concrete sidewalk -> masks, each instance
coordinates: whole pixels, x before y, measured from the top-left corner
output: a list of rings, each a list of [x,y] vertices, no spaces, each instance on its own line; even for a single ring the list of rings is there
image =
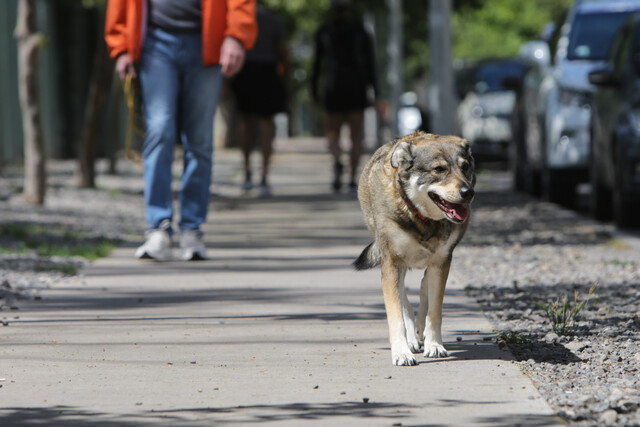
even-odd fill
[[[214,210],[205,229],[211,260],[197,263],[158,263],[133,260],[134,247],[121,248],[89,267],[75,285],[55,286],[42,292],[42,300],[24,303],[8,327],[0,328],[0,378],[0,425],[265,425],[485,425],[489,426],[550,425],[561,424],[531,383],[492,341],[491,327],[473,301],[457,286],[455,259],[446,295],[443,328],[445,345],[452,355],[446,359],[422,359],[417,367],[392,367],[378,270],[355,273],[349,264],[370,240],[355,198],[329,193],[330,162],[326,154],[281,152],[274,159],[272,183],[275,197],[265,200],[239,194],[239,153],[217,152]],[[416,304],[420,272],[412,272],[407,280],[411,301]]]

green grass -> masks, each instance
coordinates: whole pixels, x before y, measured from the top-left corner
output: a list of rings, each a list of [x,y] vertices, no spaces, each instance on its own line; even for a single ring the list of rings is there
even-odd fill
[[[632,247],[626,242],[620,239],[610,239],[604,243],[604,245],[613,249],[622,250],[628,250]]]
[[[619,266],[623,267],[628,265],[633,266],[634,266],[638,263],[631,261],[626,261],[618,259],[614,259],[610,260],[605,260],[603,263],[606,265],[610,265]]]
[[[514,331],[509,331],[507,332],[503,332],[499,334],[498,338],[497,338],[499,342],[503,342],[506,344],[522,344],[528,342],[529,340],[528,338]]]
[[[594,284],[589,291],[586,299],[579,301],[577,291],[574,292],[574,301],[572,305],[565,294],[562,299],[558,298],[554,302],[547,304],[535,302],[535,305],[542,310],[546,317],[550,320],[553,331],[558,335],[567,335],[577,316],[583,308],[589,301],[594,292],[598,284]]]
[[[37,265],[34,269],[38,272],[57,272],[70,276],[77,275],[78,271],[77,267],[71,264],[57,264],[53,265],[46,265],[48,266]]]
[[[117,245],[117,241],[98,237],[91,237],[87,232],[69,230],[59,226],[44,226],[36,224],[22,223],[10,223],[8,224],[0,224],[0,241],[3,247],[2,252],[21,253],[34,252],[39,256],[81,257],[92,261],[108,255]]]

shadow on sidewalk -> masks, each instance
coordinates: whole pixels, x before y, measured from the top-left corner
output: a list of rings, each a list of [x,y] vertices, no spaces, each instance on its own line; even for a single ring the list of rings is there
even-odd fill
[[[36,425],[59,426],[111,426],[134,427],[159,423],[175,426],[184,426],[222,424],[246,424],[273,423],[298,420],[302,422],[323,420],[327,422],[344,421],[348,418],[353,422],[360,420],[386,419],[399,425],[406,419],[413,416],[412,411],[416,406],[393,402],[366,402],[356,401],[317,403],[295,403],[264,405],[244,405],[240,406],[187,408],[164,410],[154,410],[122,415],[94,412],[68,406],[17,408],[7,408],[0,410],[0,425]],[[527,414],[514,414],[501,417],[484,417],[474,420],[477,424],[499,427],[506,427],[516,425],[540,426],[558,425],[558,419],[550,416],[539,416]],[[480,401],[474,402],[463,400],[442,399],[426,406],[436,408],[476,405],[508,404],[510,402]],[[419,424],[428,427],[438,427],[444,424],[424,422]]]

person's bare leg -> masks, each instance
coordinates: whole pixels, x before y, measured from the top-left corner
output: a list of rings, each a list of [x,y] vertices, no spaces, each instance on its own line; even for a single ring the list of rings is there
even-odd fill
[[[340,137],[340,131],[344,118],[342,114],[336,113],[327,113],[326,132],[329,146],[329,150],[334,159],[334,180],[332,184],[334,191],[339,191],[341,186],[341,177],[343,169],[343,166],[340,160],[342,152],[339,139]]]
[[[243,185],[243,189],[248,190],[252,188],[251,177],[250,157],[253,143],[253,136],[251,119],[250,115],[239,113],[238,118],[238,136],[243,155],[245,178]]]
[[[262,167],[261,188],[264,196],[268,195],[268,184],[267,180],[269,171],[270,161],[273,150],[273,142],[275,135],[275,125],[272,118],[260,118],[258,122],[260,135],[259,136],[261,144],[262,156]]]
[[[350,161],[350,180],[349,184],[352,188],[356,186],[356,178],[359,166],[362,149],[363,127],[363,120],[364,116],[363,111],[356,111],[349,113],[348,122],[350,129],[351,142]]]

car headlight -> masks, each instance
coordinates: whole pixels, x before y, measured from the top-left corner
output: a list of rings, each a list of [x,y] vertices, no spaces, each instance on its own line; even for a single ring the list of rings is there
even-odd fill
[[[477,104],[478,105],[473,106],[471,110],[471,113],[472,117],[476,118],[480,118],[484,116],[485,115],[485,111],[483,107],[481,105]]]
[[[559,95],[559,99],[562,104],[566,106],[586,108],[590,108],[591,101],[591,97],[589,93],[572,90],[573,89],[561,88]]]

